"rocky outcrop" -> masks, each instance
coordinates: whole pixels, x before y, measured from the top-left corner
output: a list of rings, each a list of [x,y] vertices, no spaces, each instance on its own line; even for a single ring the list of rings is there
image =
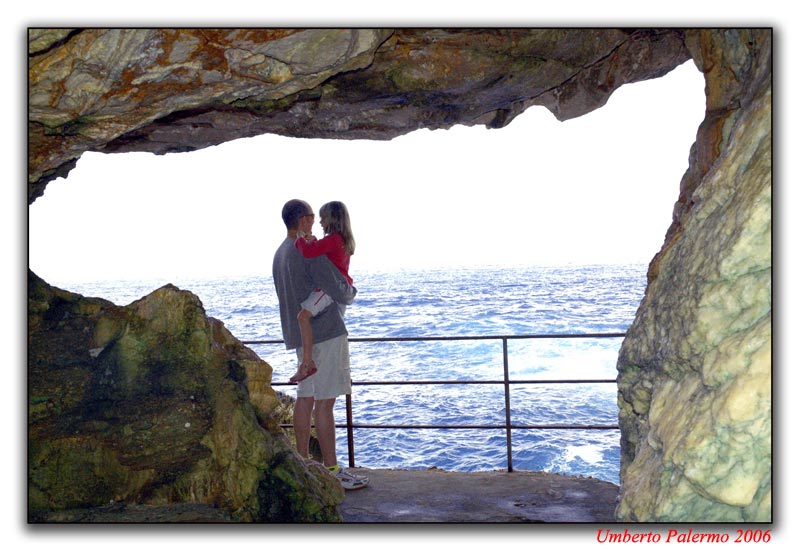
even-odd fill
[[[621,349],[618,364],[620,419],[622,430],[622,495],[617,517],[629,521],[693,521],[734,522],[771,520],[772,485],[771,306],[772,257],[771,252],[771,100],[770,45],[766,32],[691,32],[687,41],[698,65],[706,72],[709,83],[708,115],[699,133],[692,167],[682,185],[683,202],[679,202],[680,226],[653,263],[646,295]]]
[[[622,454],[620,520],[669,521],[771,520],[771,317],[771,120],[772,38],[770,29],[554,29],[81,29],[69,30],[33,29],[29,32],[29,203],[41,195],[50,180],[67,174],[85,151],[166,153],[195,150],[233,139],[265,133],[343,139],[387,139],[421,128],[447,128],[459,124],[501,128],[530,105],[545,105],[562,121],[602,106],[615,89],[626,83],[661,76],[690,57],[706,79],[707,107],[661,250],[651,262],[647,293],[620,352],[618,371]],[[227,409],[210,402],[196,412],[182,432],[170,425],[171,435],[203,457],[197,467],[170,446],[135,458],[146,469],[130,470],[130,457],[141,443],[139,429],[109,436],[104,416],[123,415],[110,405],[116,400],[143,411],[167,388],[188,389],[184,368],[174,381],[159,374],[171,366],[185,366],[183,353],[147,353],[141,362],[110,354],[141,354],[137,339],[102,346],[64,324],[96,310],[115,311],[111,306],[77,301],[59,291],[40,291],[38,283],[30,295],[33,341],[48,343],[31,356],[31,386],[36,390],[31,407],[32,502],[42,507],[71,500],[72,485],[60,485],[61,498],[40,488],[55,488],[64,473],[107,489],[100,493],[128,499],[227,495],[205,473],[234,463],[248,484],[225,482],[244,489],[231,509],[253,518],[272,518],[253,493],[253,485],[288,484],[286,476],[267,476],[274,458],[283,466],[284,448],[268,437],[270,453],[231,457],[205,436],[207,430],[225,440],[258,442],[258,430],[215,431],[217,416]],[[48,408],[75,412],[54,422],[57,447],[42,429]],[[94,369],[109,362],[127,376],[111,386]],[[245,419],[249,401],[231,396],[222,400]],[[223,388],[245,380],[209,367]],[[103,399],[87,410],[78,408],[89,387]],[[129,385],[152,367],[155,378],[142,389]],[[96,464],[113,467],[114,477],[91,477]],[[83,340],[81,347],[65,346],[64,328]],[[174,341],[191,350],[200,345],[189,333]],[[106,321],[99,334],[114,334],[120,322]],[[148,328],[157,334],[174,319],[160,313],[161,325]],[[189,415],[188,404],[174,397],[169,405]],[[172,472],[180,472],[177,490],[167,489]],[[141,307],[132,307],[123,315],[138,321]],[[261,394],[269,403],[268,376],[263,376]],[[160,417],[150,412],[150,427],[159,427]],[[332,501],[314,498],[321,512]],[[124,386],[136,399],[118,394]],[[41,302],[36,293],[56,297]]]
[[[219,321],[207,317],[197,296],[168,285],[123,308],[101,299],[87,298],[51,287],[31,273],[29,279],[29,388],[29,513],[31,520],[53,519],[52,512],[104,506],[117,502],[149,506],[188,503],[208,505],[233,521],[303,522],[340,520],[337,507],[343,498],[342,488],[332,476],[299,460],[277,423],[278,398],[270,386],[271,367],[235,339]]]

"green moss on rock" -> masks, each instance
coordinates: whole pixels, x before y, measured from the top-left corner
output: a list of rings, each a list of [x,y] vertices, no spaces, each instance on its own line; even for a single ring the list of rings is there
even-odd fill
[[[337,507],[343,497],[340,486],[328,473],[315,473],[296,456],[289,441],[277,427],[277,417],[284,414],[280,401],[270,386],[271,367],[226,331],[222,323],[207,317],[198,297],[168,284],[126,307],[52,288],[30,273],[29,376],[29,517],[34,520],[65,510],[106,506],[110,502],[146,505],[193,503],[218,507],[233,521],[284,522],[333,522],[340,519]]]

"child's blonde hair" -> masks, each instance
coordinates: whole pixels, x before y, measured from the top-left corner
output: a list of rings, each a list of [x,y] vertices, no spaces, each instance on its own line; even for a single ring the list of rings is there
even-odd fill
[[[355,241],[351,227],[349,214],[345,205],[339,201],[332,201],[323,205],[320,209],[320,218],[322,223],[323,231],[327,234],[338,233],[343,237],[345,249],[349,255],[353,255],[355,251]]]

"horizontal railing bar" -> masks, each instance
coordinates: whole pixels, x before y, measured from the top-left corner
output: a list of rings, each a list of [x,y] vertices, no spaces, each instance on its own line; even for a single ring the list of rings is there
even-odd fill
[[[348,450],[350,467],[354,467],[353,429],[439,430],[506,430],[507,468],[509,472],[513,471],[512,463],[511,430],[620,430],[619,425],[536,424],[512,424],[510,418],[509,390],[511,385],[552,384],[604,384],[617,383],[616,379],[510,379],[508,371],[508,341],[524,339],[577,339],[618,338],[627,336],[624,332],[609,333],[501,335],[460,336],[404,337],[348,337],[348,342],[413,342],[436,341],[488,341],[497,340],[502,343],[504,374],[504,380],[421,380],[399,381],[351,381],[353,386],[441,385],[503,385],[505,389],[506,422],[502,425],[445,425],[425,424],[421,425],[403,424],[392,425],[361,423],[357,424],[352,422],[350,396],[347,396],[347,409],[348,419],[346,424],[335,424],[335,428],[345,428],[348,432]],[[265,344],[285,344],[282,339],[241,341],[244,345]],[[297,383],[277,383],[273,382],[271,386],[289,386]],[[293,424],[281,424],[280,427],[293,429]]]
[[[540,379],[520,380],[510,379],[509,381],[497,380],[478,380],[474,381],[454,380],[423,380],[401,381],[352,381],[352,386],[384,386],[407,385],[487,385],[522,384],[576,384],[617,383],[616,379]],[[296,385],[296,383],[287,383],[272,383],[272,386],[283,386]]]
[[[585,334],[549,334],[509,335],[491,335],[469,336],[442,336],[420,337],[357,337],[349,338],[350,342],[396,342],[419,341],[453,341],[476,340],[496,340],[535,339],[567,339],[590,338],[611,338],[624,337],[627,333],[587,333]]]
[[[404,342],[427,341],[456,341],[479,340],[505,340],[532,339],[568,339],[591,338],[617,338],[626,336],[626,332],[614,332],[610,333],[578,333],[564,334],[490,335],[466,336],[439,336],[417,337],[349,337],[348,342]],[[285,341],[278,339],[269,339],[267,340],[256,340],[240,341],[244,344],[283,344]]]
[[[498,430],[508,428],[504,425],[446,425],[442,426],[436,425],[402,425],[394,426],[388,425],[360,424],[353,424],[352,428],[376,429],[387,428],[410,429],[455,429],[478,430]],[[511,429],[562,430],[619,430],[619,425],[516,425],[512,424],[507,427]]]
[[[554,425],[550,424],[546,425],[522,425],[512,424],[507,427],[505,425],[415,425],[403,424],[395,425],[373,424],[357,424],[355,423],[349,426],[353,428],[372,429],[437,429],[480,430],[521,429],[546,430],[619,430],[619,425]],[[281,428],[292,428],[293,424],[281,424]],[[336,428],[347,428],[348,424],[336,424]]]

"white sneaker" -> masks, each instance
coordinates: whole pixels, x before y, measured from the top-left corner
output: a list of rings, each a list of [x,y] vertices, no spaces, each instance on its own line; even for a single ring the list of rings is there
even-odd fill
[[[365,488],[369,483],[369,478],[363,475],[359,475],[342,469],[338,466],[328,468],[329,470],[339,481],[345,490],[355,490]]]

